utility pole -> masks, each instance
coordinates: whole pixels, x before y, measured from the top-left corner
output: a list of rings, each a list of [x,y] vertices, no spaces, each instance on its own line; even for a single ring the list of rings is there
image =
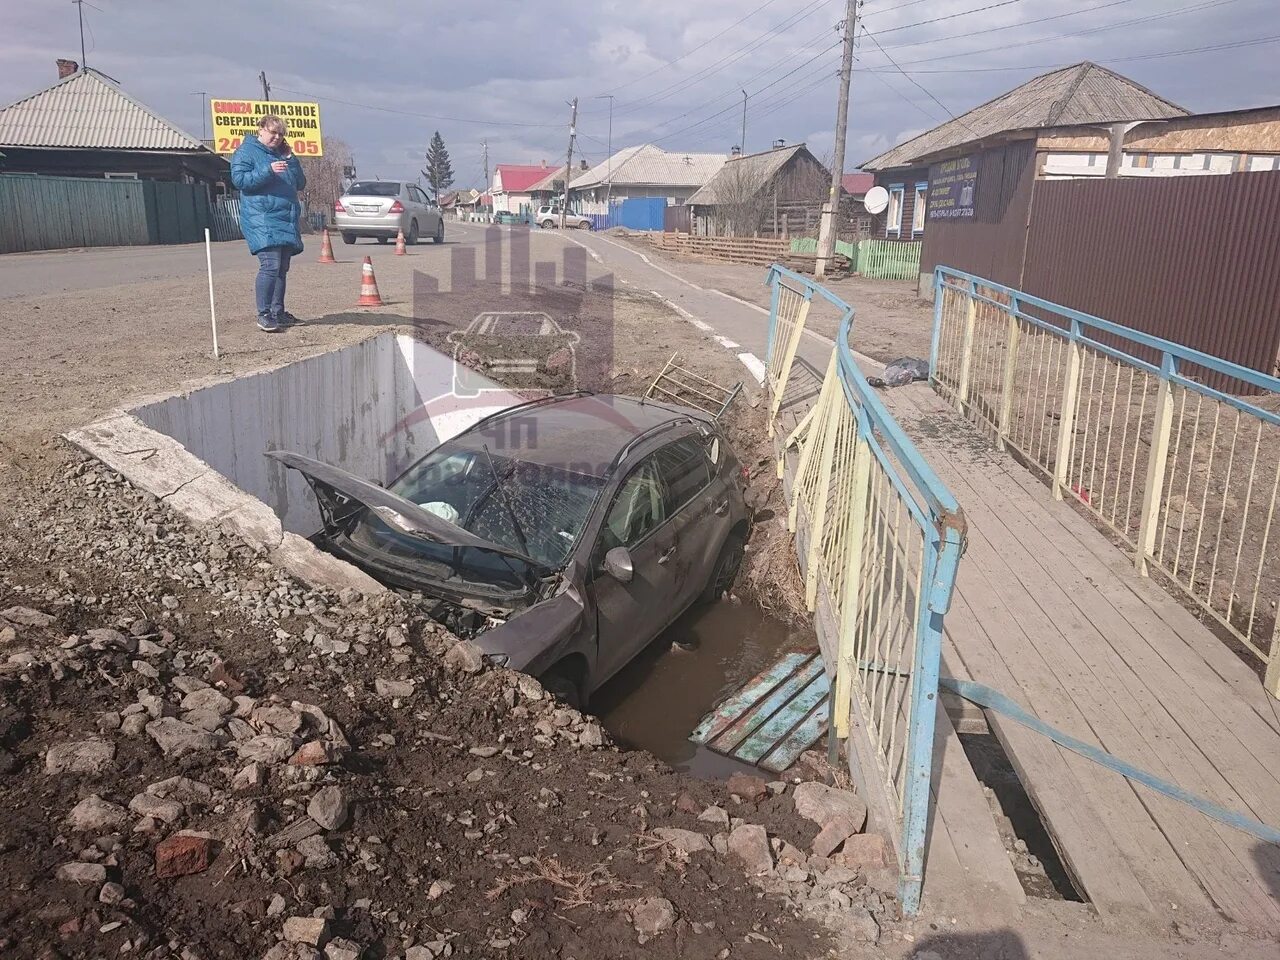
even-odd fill
[[[569,186],[572,170],[573,151],[576,134],[576,120],[578,105],[578,100],[576,96],[571,103],[571,119],[569,129],[569,136],[564,187],[564,199],[562,205],[559,227],[563,230],[566,226],[566,218],[569,201]]]
[[[482,140],[482,150],[484,177],[484,188],[482,192],[488,193],[489,189],[489,160],[488,155],[487,140]]]
[[[270,103],[270,87],[264,70],[262,71],[259,78],[262,84],[264,103]]]
[[[823,209],[820,223],[818,249],[815,265],[815,278],[825,278],[826,268],[834,253],[836,234],[835,218],[839,207],[845,157],[848,111],[854,40],[856,28],[858,0],[846,0],[839,98],[838,102],[831,186],[827,203]]]
[[[83,4],[84,0],[71,0],[77,7],[78,11],[81,54],[81,69],[87,67],[84,37]]]
[[[742,91],[743,97],[743,114],[741,130],[740,149],[740,155],[745,156],[747,153],[745,135],[746,137],[747,109],[747,105],[748,95],[744,88]]]
[[[207,128],[209,116],[209,112],[207,106],[207,92],[203,91],[197,91],[190,95],[197,95],[202,97],[202,139],[207,139]]]
[[[608,99],[609,103],[609,112],[607,142],[606,177],[606,215],[609,208],[609,204],[611,200],[611,166],[612,154],[611,141],[612,119],[614,95],[601,95],[593,98],[596,99]]]

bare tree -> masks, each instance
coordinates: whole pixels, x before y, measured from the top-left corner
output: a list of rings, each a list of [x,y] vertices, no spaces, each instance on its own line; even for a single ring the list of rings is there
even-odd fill
[[[324,143],[325,154],[321,157],[299,158],[307,179],[307,187],[299,194],[305,215],[323,212],[331,220],[334,204],[343,193],[343,169],[353,164],[351,148],[339,138],[326,137]]]
[[[727,236],[750,237],[758,233],[766,212],[772,204],[772,197],[768,190],[767,177],[759,164],[742,160],[730,160],[721,171],[716,183],[715,210],[714,219],[719,232]]]

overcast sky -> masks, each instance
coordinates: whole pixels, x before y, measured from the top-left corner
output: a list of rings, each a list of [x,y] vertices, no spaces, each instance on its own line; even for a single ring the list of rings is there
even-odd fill
[[[212,97],[259,98],[258,72],[266,70],[274,99],[317,100],[325,134],[351,144],[361,176],[416,177],[431,131],[439,129],[450,152],[458,186],[481,185],[481,141],[488,140],[490,163],[563,163],[571,97],[580,101],[578,154],[596,163],[606,156],[609,100],[595,98],[613,93],[613,148],[654,141],[667,150],[727,152],[741,138],[742,89],[747,90],[747,150],[765,149],[773,140],[806,141],[820,158],[831,154],[838,85],[838,25],[845,0],[488,0],[484,3],[308,0],[218,0],[85,0],[87,63],[119,81],[125,90],[197,137],[206,118],[198,90]],[[1052,68],[1087,59],[1102,63],[1195,112],[1280,103],[1280,26],[1270,0],[869,0],[862,7],[851,98],[847,170],[892,145]],[[0,39],[0,103],[10,103],[56,80],[55,58],[81,59],[76,7],[68,0],[31,0],[8,6]]]

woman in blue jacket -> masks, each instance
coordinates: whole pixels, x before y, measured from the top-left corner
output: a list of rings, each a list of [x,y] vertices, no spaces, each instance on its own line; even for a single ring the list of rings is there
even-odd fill
[[[232,183],[240,192],[240,215],[242,232],[252,254],[258,257],[260,266],[255,286],[258,327],[266,332],[274,332],[297,321],[284,307],[287,274],[291,257],[304,251],[299,228],[300,206],[297,193],[306,187],[306,179],[299,161],[289,149],[285,122],[276,115],[266,115],[259,122],[257,135],[246,139],[235,152],[231,165]]]

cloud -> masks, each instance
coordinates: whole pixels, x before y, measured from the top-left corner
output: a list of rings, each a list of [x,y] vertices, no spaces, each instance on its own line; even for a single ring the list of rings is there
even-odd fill
[[[604,159],[610,109],[599,95],[613,93],[613,148],[654,141],[672,150],[726,151],[740,139],[742,88],[748,91],[747,147],[760,150],[776,139],[811,141],[820,156],[831,154],[839,56],[835,26],[844,13],[842,0],[646,0],[603,0],[587,5],[569,0],[498,0],[477,4],[389,0],[360,6],[337,0],[276,0],[267,11],[257,0],[221,0],[216,6],[176,0],[164,4],[98,0],[86,11],[88,63],[116,78],[133,95],[197,136],[205,122],[198,90],[219,97],[258,96],[258,73],[265,70],[277,99],[318,99],[326,133],[350,143],[362,174],[416,177],[431,132],[442,132],[461,187],[482,181],[482,143],[487,141],[490,169],[499,162],[559,162],[567,145],[569,100],[579,97],[579,154]],[[1114,61],[1266,35],[1271,14],[1261,0],[1144,0],[1035,0],[940,20],[985,5],[985,0],[932,0],[927,4],[869,0],[862,20],[871,37],[860,38],[851,92],[847,157],[852,165],[906,137],[992,98],[1056,64],[1097,60],[1193,110],[1227,109],[1280,101],[1274,46],[1264,45],[1165,58]],[[80,58],[76,11],[71,4],[26,4],[6,12],[6,29],[0,43],[0,102],[9,103],[54,81],[54,57]],[[888,58],[901,62],[928,94],[895,71]]]

